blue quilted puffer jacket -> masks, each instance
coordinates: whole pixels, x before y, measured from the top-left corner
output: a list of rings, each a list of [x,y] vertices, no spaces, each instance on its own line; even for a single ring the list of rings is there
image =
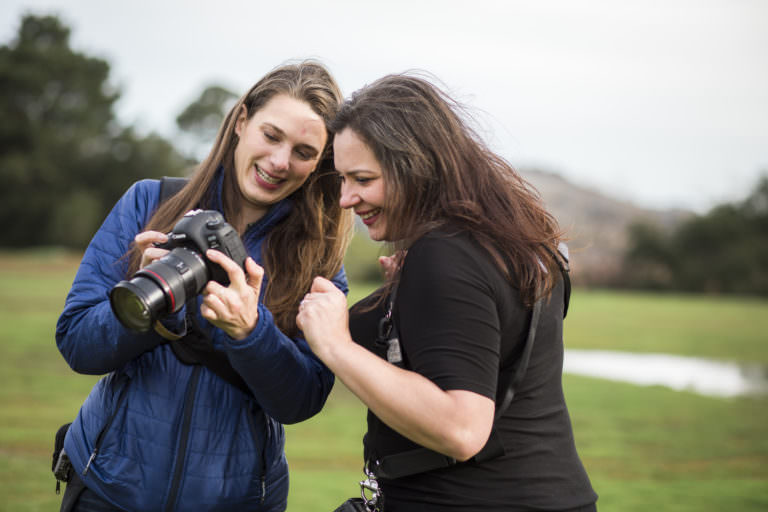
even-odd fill
[[[248,337],[238,342],[205,321],[197,312],[199,324],[210,334],[215,348],[226,353],[233,368],[240,374],[252,392],[247,394],[202,366],[181,364],[163,338],[154,332],[138,333],[124,328],[112,312],[108,299],[109,289],[126,276],[128,260],[124,257],[135,235],[141,231],[158,205],[160,181],[144,180],[133,185],[117,203],[92,240],[85,253],[55,330],[58,348],[70,366],[78,373],[104,375],[84,402],[67,435],[64,445],[75,469],[87,487],[118,507],[132,511],[238,511],[285,510],[287,501],[288,475],[282,424],[303,421],[321,409],[333,385],[333,374],[313,355],[304,339],[287,337],[275,326],[270,311],[260,303],[258,324]],[[261,245],[266,235],[292,208],[289,199],[274,205],[260,221],[250,226],[242,239],[250,256],[261,264]],[[343,292],[348,292],[343,269],[332,280]]]

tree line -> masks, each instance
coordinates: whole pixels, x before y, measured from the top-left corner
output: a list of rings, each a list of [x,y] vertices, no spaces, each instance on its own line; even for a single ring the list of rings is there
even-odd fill
[[[629,227],[629,246],[625,256],[621,284],[627,287],[660,290],[672,290],[688,292],[746,294],[768,296],[768,175],[764,175],[758,182],[748,197],[740,202],[722,204],[711,209],[707,214],[694,217],[678,226],[671,232],[666,232],[654,225],[638,223]]]
[[[133,127],[121,124],[113,111],[121,93],[109,81],[110,66],[106,61],[83,54],[70,47],[70,31],[57,16],[29,15],[23,16],[15,39],[0,47],[0,178],[3,188],[0,216],[4,231],[0,247],[62,246],[82,250],[121,194],[136,180],[186,174],[204,156],[199,149],[209,146],[235,94],[220,85],[210,85],[175,119],[180,133],[174,144],[157,134],[139,135]],[[619,286],[644,289],[768,295],[768,177],[764,177],[744,202],[720,205],[705,215],[695,217],[669,232],[650,224],[632,224]],[[363,236],[357,236],[348,255],[348,272],[353,279],[376,279],[379,272],[375,257],[380,247]]]
[[[132,183],[140,179],[183,174],[196,162],[191,156],[182,154],[172,143],[157,134],[141,135],[131,126],[126,126],[117,121],[114,109],[121,92],[109,83],[110,65],[105,61],[73,50],[69,44],[70,30],[55,16],[25,15],[22,19],[15,40],[0,47],[0,117],[0,181],[3,187],[3,199],[0,203],[0,221],[4,227],[0,247],[23,247],[53,245],[80,249],[84,247],[119,197]],[[207,133],[210,127],[205,109],[211,101],[223,101],[234,94],[216,87],[213,99],[207,94],[180,114],[178,125],[189,137]]]

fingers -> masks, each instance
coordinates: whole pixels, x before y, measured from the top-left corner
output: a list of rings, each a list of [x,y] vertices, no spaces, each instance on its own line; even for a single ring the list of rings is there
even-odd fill
[[[245,263],[245,267],[247,274],[246,280],[248,285],[252,288],[258,292],[260,292],[264,274],[264,269],[260,266],[250,257],[248,257]]]
[[[243,286],[247,284],[244,270],[230,258],[220,251],[212,249],[208,249],[204,255],[211,261],[221,266],[226,272],[231,283],[237,286]]]
[[[140,264],[140,268],[143,268],[150,264],[151,262],[160,258],[169,252],[168,250],[160,248],[154,246],[154,244],[159,244],[167,242],[168,236],[164,233],[156,231],[146,231],[136,235],[134,239],[135,244],[141,252],[142,256]]]
[[[322,277],[318,276],[314,278],[311,288],[311,292],[329,292],[337,289],[335,285],[330,281]]]
[[[163,243],[167,242],[168,238],[167,234],[161,232],[155,231],[149,230],[151,231],[145,231],[137,234],[134,239],[135,244],[141,247],[146,247],[154,243]]]
[[[210,261],[219,265],[224,269],[230,279],[230,286],[225,286],[215,281],[209,281],[203,291],[203,300],[200,311],[202,316],[213,324],[222,329],[234,339],[242,339],[250,333],[258,321],[258,302],[264,271],[250,256],[245,261],[246,272],[239,265],[220,251],[208,250],[205,255]]]
[[[233,339],[243,339],[251,332],[258,322],[258,292],[247,286],[237,289],[231,286],[225,287],[214,281],[209,281],[203,291],[200,311],[202,316],[214,325],[222,329]]]
[[[402,263],[405,256],[405,251],[400,250],[390,256],[382,256],[377,259],[387,280],[391,279],[394,277]]]
[[[315,277],[310,292],[306,294],[300,305],[296,320],[297,324],[311,348],[323,361],[327,362],[328,354],[333,351],[333,347],[338,345],[349,338],[348,329],[348,309],[345,294],[330,281],[321,277]]]
[[[346,307],[346,298],[342,291],[337,288],[330,280],[318,276],[314,278],[310,292],[305,295],[299,306],[300,313],[309,307],[316,307],[319,305],[330,305],[334,304],[338,307],[341,303]]]

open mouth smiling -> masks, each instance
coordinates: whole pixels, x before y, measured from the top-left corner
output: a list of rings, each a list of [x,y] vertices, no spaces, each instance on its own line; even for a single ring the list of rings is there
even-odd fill
[[[377,208],[362,212],[356,212],[357,214],[366,225],[372,224],[381,212],[381,208]]]
[[[281,183],[286,180],[280,178],[274,177],[269,174],[265,171],[261,169],[257,164],[255,167],[256,173],[259,179],[268,184],[275,186]]]

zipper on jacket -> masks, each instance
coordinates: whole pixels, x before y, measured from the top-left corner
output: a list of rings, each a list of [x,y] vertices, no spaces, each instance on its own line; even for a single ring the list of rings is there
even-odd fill
[[[264,419],[265,427],[265,438],[261,450],[261,471],[260,480],[261,494],[260,503],[263,504],[266,498],[266,484],[267,462],[267,449],[271,442],[271,434],[268,415],[260,410],[261,414]],[[259,438],[255,425],[253,417],[256,413],[256,406],[254,405],[251,411],[247,411],[248,419],[248,423],[255,443],[258,444]]]
[[[93,450],[81,475],[86,476],[92,463],[95,459],[99,451],[104,439],[121,407],[120,407],[127,396],[127,384],[129,379],[126,374],[121,374],[121,376],[125,382],[120,390],[121,393],[111,415],[103,428],[97,437]]]
[[[196,389],[198,384],[202,366],[195,364],[187,389],[183,408],[184,412],[182,421],[182,425],[173,478],[171,488],[165,510],[170,511],[174,509],[180,486],[184,465],[192,418],[193,407],[195,399]]]

